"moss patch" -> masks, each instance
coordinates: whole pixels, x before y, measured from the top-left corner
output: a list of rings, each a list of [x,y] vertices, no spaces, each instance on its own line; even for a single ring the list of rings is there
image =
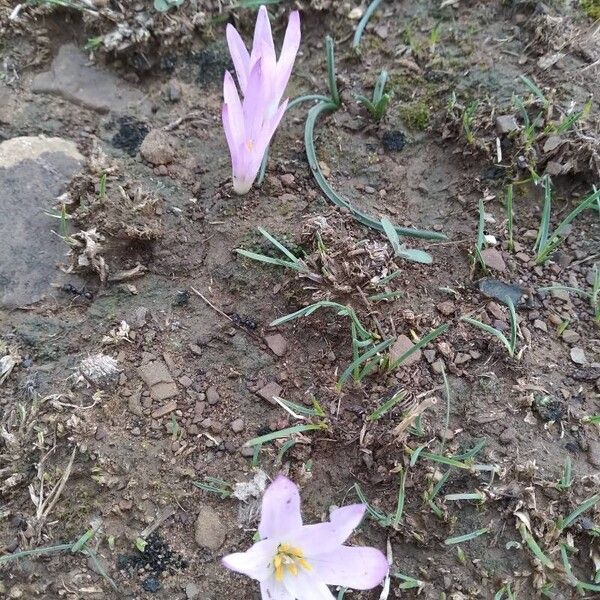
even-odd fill
[[[600,19],[600,0],[580,0],[580,5],[583,10],[587,16],[593,19]]]
[[[401,117],[408,127],[418,130],[424,130],[428,125],[430,121],[430,108],[424,101],[418,101],[400,107],[399,113]]]

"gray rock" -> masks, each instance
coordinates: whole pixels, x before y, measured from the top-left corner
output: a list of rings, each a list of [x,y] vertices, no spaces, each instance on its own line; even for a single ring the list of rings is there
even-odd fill
[[[390,360],[393,365],[402,355],[414,346],[413,342],[405,335],[400,335],[390,350]],[[401,364],[404,366],[410,365],[418,362],[421,358],[422,354],[421,350],[416,350]]]
[[[507,304],[507,298],[511,298],[515,306],[519,303],[525,291],[522,287],[512,284],[508,284],[501,281],[490,278],[484,278],[479,281],[479,289],[485,296],[493,298]]]
[[[582,365],[586,364],[587,360],[583,349],[579,347],[573,347],[570,352],[570,356],[572,361],[577,364]]]
[[[238,418],[231,423],[231,428],[234,433],[239,433],[243,431],[244,429],[244,421],[240,418]]]
[[[165,363],[161,360],[157,360],[138,367],[138,373],[142,379],[150,389],[151,396],[153,400],[160,401],[170,398],[177,395],[178,391],[177,387]]]
[[[280,334],[273,334],[275,335],[266,336],[265,341],[270,349],[272,350],[275,355],[280,357],[286,354],[287,348],[287,342],[284,337]]]
[[[224,542],[227,530],[218,514],[209,506],[203,504],[200,508],[195,524],[194,530],[195,540],[199,547],[213,551],[218,551]]]
[[[514,116],[512,115],[501,115],[496,118],[496,130],[499,135],[506,134],[518,130],[519,126]]]
[[[600,442],[594,440],[590,440],[588,448],[588,460],[591,465],[595,467],[600,469]]]
[[[210,386],[206,391],[206,398],[209,404],[213,405],[219,402],[220,398],[220,396],[217,389],[213,386]]]
[[[269,382],[257,392],[263,399],[272,404],[276,404],[275,403],[272,397],[281,395],[282,387],[275,382]]]
[[[565,342],[569,344],[573,344],[580,340],[580,336],[577,332],[570,329],[568,329],[563,332],[562,337],[562,338]]]
[[[506,265],[503,258],[501,252],[494,248],[487,248],[481,251],[481,257],[486,266],[492,269],[497,271],[502,272],[506,270]]]
[[[188,583],[185,587],[185,592],[187,600],[195,600],[199,597],[200,593],[200,589],[196,584],[192,583]]]
[[[43,136],[13,138],[0,143],[0,306],[13,307],[23,306],[39,301],[51,290],[51,284],[65,281],[65,276],[56,268],[57,264],[64,263],[68,247],[53,231],[59,231],[59,221],[47,215],[46,211],[52,211],[58,196],[65,192],[70,180],[80,169],[84,161],[74,142],[60,138],[47,138]]]
[[[61,47],[52,63],[49,71],[36,75],[32,84],[32,92],[37,93],[47,93],[57,95],[69,101],[101,113],[107,113],[111,111],[122,113],[136,112],[146,115],[150,114],[150,103],[143,93],[121,80],[114,74],[89,65],[88,57],[73,44],[66,44]]]

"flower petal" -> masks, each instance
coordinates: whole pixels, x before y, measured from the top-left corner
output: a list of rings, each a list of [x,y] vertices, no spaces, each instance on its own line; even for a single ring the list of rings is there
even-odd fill
[[[282,583],[278,582],[272,577],[265,581],[261,582],[260,587],[262,600],[295,600],[293,596],[286,590]]]
[[[281,91],[280,99],[284,92],[290,77],[294,62],[300,45],[301,37],[300,19],[298,11],[293,11],[290,15],[277,67],[277,89]]]
[[[274,540],[262,540],[255,544],[245,552],[235,553],[225,556],[222,560],[223,565],[232,570],[243,574],[260,581],[266,581],[273,573],[273,569],[271,563],[277,551],[277,542]]]
[[[381,583],[387,574],[389,567],[387,560],[383,553],[372,547],[354,547],[342,546],[329,554],[321,554],[309,561],[315,573],[326,583],[330,585],[337,585],[362,590],[370,589]]]
[[[350,536],[355,528],[359,525],[363,518],[366,508],[365,504],[355,504],[342,507],[333,511],[330,516],[330,521],[334,526],[336,530],[336,537],[340,544],[344,543]]]
[[[293,598],[300,600],[334,600],[334,596],[323,581],[312,572],[299,572],[297,576],[286,576],[283,581],[284,585]]]
[[[226,30],[226,36],[229,49],[235,69],[238,81],[242,94],[246,94],[245,93],[250,67],[250,56],[246,47],[240,35],[233,25],[228,24]]]
[[[230,73],[226,71],[224,79],[224,101],[227,108],[226,112],[229,129],[229,135],[236,148],[245,141],[246,133],[246,129],[244,121],[244,116],[242,104],[240,100],[236,86]],[[231,148],[230,138],[228,136],[228,142]],[[226,136],[228,135],[226,128]]]
[[[258,530],[261,538],[276,538],[280,541],[281,535],[291,530],[298,529],[303,525],[300,510],[300,498],[299,491],[296,485],[284,476],[280,475],[269,485],[263,496],[261,518]]]
[[[265,52],[272,56],[273,62],[276,61],[274,44],[271,29],[268,13],[266,8],[263,4],[258,11],[253,40],[252,55],[251,62],[253,62],[252,58],[256,59]]]

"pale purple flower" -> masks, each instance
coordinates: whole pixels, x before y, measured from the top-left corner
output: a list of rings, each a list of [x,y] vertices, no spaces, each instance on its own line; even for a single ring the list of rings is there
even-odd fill
[[[297,11],[291,12],[279,60],[277,59],[266,7],[260,6],[255,29],[252,49],[250,54],[239,34],[231,24],[227,25],[227,39],[243,101],[241,100],[231,74],[226,71],[224,83],[224,103],[222,115],[223,123],[232,161],[234,191],[240,194],[248,192],[255,179],[265,152],[287,106],[287,100],[280,104],[291,73],[300,42],[300,19]]]
[[[245,552],[231,554],[223,558],[223,564],[228,568],[258,580],[263,600],[334,600],[333,596],[327,585],[341,586],[363,590],[373,588],[383,581],[388,571],[388,563],[382,552],[372,547],[350,547],[343,544],[362,520],[366,507],[361,504],[350,505],[333,511],[328,522],[303,526],[300,510],[300,498],[297,486],[287,478],[280,476],[267,489],[263,497],[261,519],[258,530],[261,539]]]

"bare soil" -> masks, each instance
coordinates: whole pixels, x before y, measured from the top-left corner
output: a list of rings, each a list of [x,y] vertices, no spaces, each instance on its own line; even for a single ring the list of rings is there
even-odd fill
[[[150,5],[106,4],[129,26],[136,16],[155,15],[153,35],[120,51],[87,50],[93,64],[144,95],[151,109],[101,113],[59,95],[31,92],[35,76],[48,70],[61,47],[108,33],[115,21],[60,6],[24,6],[17,21],[7,20],[15,5],[3,4],[0,95],[12,109],[0,112],[0,138],[45,134],[74,140],[89,163],[69,186],[72,232],[94,228],[104,237],[99,253],[108,268],[77,270],[36,304],[0,311],[0,346],[20,358],[0,388],[0,560],[26,550],[73,543],[91,527],[93,556],[71,551],[44,553],[0,564],[1,598],[259,598],[256,583],[225,571],[218,558],[251,545],[258,500],[223,499],[192,484],[213,476],[232,484],[251,480],[258,467],[272,476],[283,470],[301,486],[306,521],[325,519],[331,506],[358,501],[354,486],[358,482],[372,507],[387,515],[395,512],[400,480],[405,473],[405,505],[399,522],[389,525],[368,518],[351,541],[391,549],[392,570],[423,582],[418,588],[402,589],[403,580],[393,576],[388,598],[491,598],[504,587],[520,598],[575,598],[572,576],[591,585],[600,567],[600,508],[593,506],[560,533],[554,524],[600,490],[600,430],[584,418],[600,414],[600,332],[589,297],[539,289],[560,284],[591,291],[600,253],[598,208],[581,213],[555,255],[536,266],[533,249],[543,201],[541,187],[526,182],[529,168],[553,176],[553,227],[599,182],[598,105],[562,137],[558,151],[543,150],[549,136],[541,126],[532,148],[523,146],[523,118],[512,98],[523,97],[531,114],[541,111],[519,75],[534,80],[552,104],[554,121],[599,95],[599,28],[576,3],[496,2],[383,2],[365,31],[359,57],[349,47],[357,21],[348,17],[352,5],[302,2],[303,41],[288,95],[326,93],[324,37],[334,36],[343,108],[317,123],[317,156],[330,184],[362,210],[395,223],[443,233],[448,239],[438,242],[406,238],[407,245],[431,253],[431,266],[392,258],[386,238],[328,202],[312,176],[304,151],[305,103],[289,112],[273,143],[265,182],[241,198],[232,193],[228,152],[220,123],[222,73],[230,65],[222,35],[228,18],[250,37],[254,10],[190,4],[157,17]],[[273,329],[271,321],[322,299],[354,307],[362,323],[382,339],[406,335],[414,341],[446,322],[448,331],[395,371],[379,370],[338,390],[335,384],[352,359],[349,320],[327,308]],[[459,320],[469,314],[508,332],[508,308],[479,291],[484,276],[523,287],[516,358],[510,358],[496,338]],[[327,428],[262,446],[258,457],[243,445],[252,438],[302,423],[258,393],[268,384],[284,399],[310,407],[313,397],[324,408]],[[298,277],[293,271],[248,260],[233,252],[237,247],[280,257],[256,229],[263,227],[309,264],[322,281]],[[474,255],[481,198],[486,212],[485,234],[495,236],[506,270],[484,272]],[[381,69],[389,71],[390,109],[376,124],[353,96],[370,91]],[[101,353],[116,359],[119,371],[113,382],[80,377],[81,361]],[[509,250],[504,191],[515,182],[515,250]],[[40,516],[35,497],[48,493],[67,473],[66,483],[49,513]],[[420,427],[394,432],[405,416],[430,398],[438,400],[423,412]],[[396,269],[402,271],[384,290],[403,292],[394,300],[368,300],[383,289],[372,282]],[[459,457],[483,440],[484,444],[464,469],[425,456]],[[542,565],[521,536],[524,522],[552,565]],[[367,417],[400,389],[405,400],[376,421]],[[520,130],[509,135],[496,133],[496,117],[513,114]],[[290,4],[273,7],[273,28],[280,40]],[[561,542],[572,546],[570,577],[560,557]],[[445,540],[485,528],[488,532],[458,545]],[[473,105],[472,140],[467,139],[462,116]],[[380,590],[346,593],[346,598],[379,599]],[[426,498],[447,471],[448,477],[431,507]],[[573,483],[564,490],[558,483],[569,460]],[[482,501],[446,499],[446,495],[477,492]],[[270,348],[265,338],[279,333],[285,340]]]

